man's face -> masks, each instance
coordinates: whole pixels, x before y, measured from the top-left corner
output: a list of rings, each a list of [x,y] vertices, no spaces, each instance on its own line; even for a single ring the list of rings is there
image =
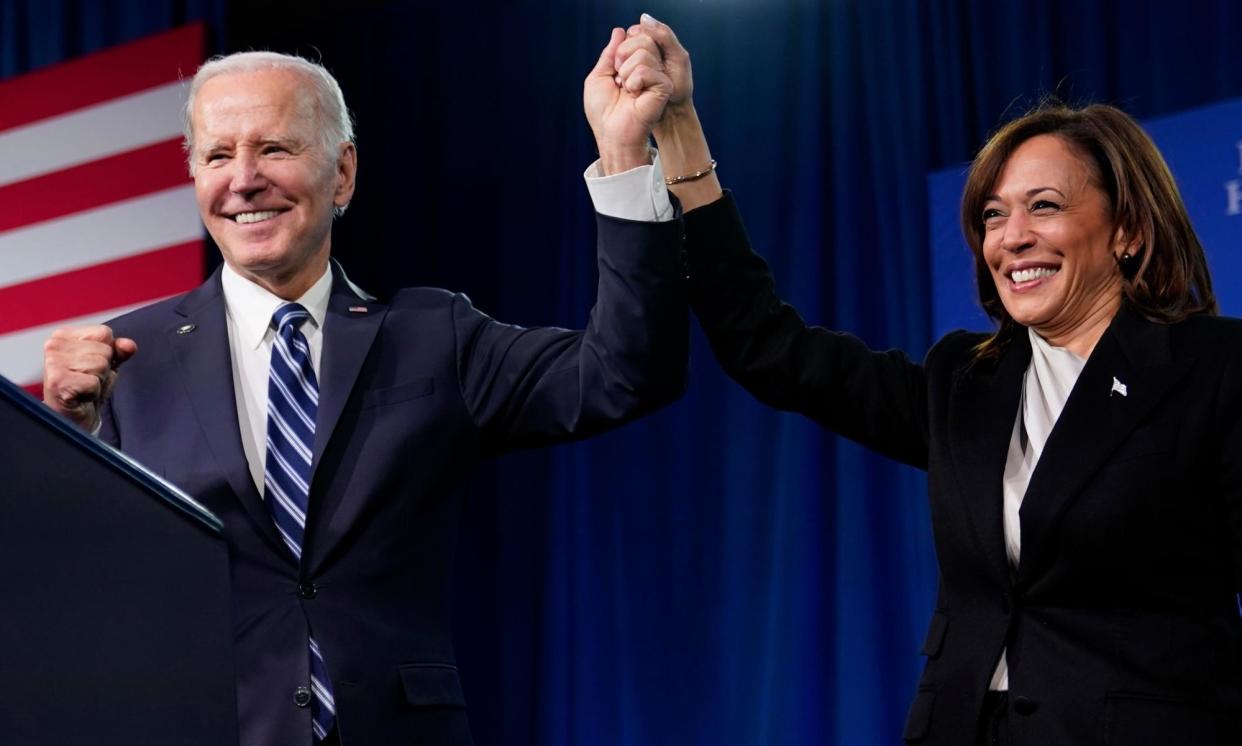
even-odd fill
[[[316,120],[313,99],[305,92],[309,84],[302,75],[285,69],[224,74],[206,81],[198,92],[193,109],[195,187],[201,218],[230,266],[240,274],[280,294],[279,290],[304,290],[327,269],[333,207],[347,204],[354,189],[355,155],[352,144],[343,144],[337,152],[323,153],[316,134]]]

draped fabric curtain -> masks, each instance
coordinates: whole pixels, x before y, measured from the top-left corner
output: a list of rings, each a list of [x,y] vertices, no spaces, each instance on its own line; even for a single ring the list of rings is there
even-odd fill
[[[919,358],[931,343],[926,172],[968,160],[990,130],[1044,96],[1113,102],[1141,119],[1242,95],[1242,6],[1234,0],[1055,0],[1043,4],[936,0],[743,0],[562,3],[359,2],[354,4],[49,0],[0,0],[0,75],[6,77],[194,20],[205,21],[213,51],[269,47],[319,58],[338,75],[358,122],[360,169],[356,202],[336,228],[334,250],[357,283],[381,295],[408,284],[432,284],[467,291],[479,307],[508,322],[576,326],[585,323],[594,291],[593,218],[580,175],[595,153],[581,110],[581,82],[614,25],[627,25],[644,10],[670,23],[693,55],[698,105],[726,186],[734,189],[755,244],[773,265],[779,290],[811,321],[854,332],[876,348],[899,347]],[[459,659],[478,743],[633,746],[656,744],[895,744],[922,664],[918,652],[937,584],[923,476],[839,439],[798,416],[766,410],[720,373],[697,330],[688,392],[680,402],[640,422],[588,442],[501,457],[480,467],[462,529],[456,593]]]

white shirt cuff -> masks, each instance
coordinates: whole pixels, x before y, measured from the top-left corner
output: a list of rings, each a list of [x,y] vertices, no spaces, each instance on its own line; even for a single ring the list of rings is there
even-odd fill
[[[595,209],[599,213],[610,217],[645,222],[666,222],[673,219],[674,213],[668,194],[658,153],[653,158],[653,163],[609,176],[603,176],[599,159],[591,164],[584,173],[584,178]]]

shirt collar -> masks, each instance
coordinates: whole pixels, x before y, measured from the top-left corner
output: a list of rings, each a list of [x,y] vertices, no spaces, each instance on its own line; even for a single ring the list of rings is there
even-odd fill
[[[232,320],[244,346],[249,349],[258,349],[271,325],[272,315],[285,301],[262,287],[241,276],[225,263],[222,269],[221,283],[227,312]],[[296,301],[308,311],[315,326],[321,328],[325,317],[332,285],[332,273],[328,267],[322,276]]]
[[[1037,333],[1033,328],[1027,326],[1033,352],[1041,355],[1060,367],[1071,369],[1076,376],[1085,365],[1086,359],[1067,348],[1054,346]]]

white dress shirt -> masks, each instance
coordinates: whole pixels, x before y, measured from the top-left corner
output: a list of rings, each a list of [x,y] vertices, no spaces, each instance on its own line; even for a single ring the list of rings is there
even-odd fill
[[[636,221],[653,222],[665,222],[673,219],[674,213],[665,183],[660,159],[657,153],[653,158],[653,163],[609,176],[603,176],[601,166],[598,160],[586,169],[584,176],[595,210],[604,215]]]
[[[221,279],[225,303],[239,431],[252,478],[261,496],[264,492],[267,427],[267,399],[270,359],[275,332],[271,322],[273,314],[285,301],[237,273],[225,263]],[[584,174],[595,209],[607,216],[637,221],[660,222],[671,220],[674,215],[657,155],[653,163],[611,176],[602,176],[598,160],[589,167]],[[312,317],[300,328],[308,343],[313,370],[319,379],[323,342],[322,329],[331,291],[332,273],[330,268],[297,301]]]
[[[1017,568],[1020,559],[1021,545],[1020,510],[1029,482],[1048,439],[1087,360],[1064,348],[1054,347],[1028,327],[1032,353],[1031,361],[1024,375],[1022,395],[1012,434],[1003,476],[1003,526],[1007,558],[1011,566]],[[1003,650],[989,686],[990,691],[1007,691],[1009,687],[1007,661]]]
[[[238,274],[225,263],[221,278],[226,310],[227,326],[232,364],[234,389],[241,439],[252,477],[260,495],[264,494],[264,481],[268,411],[267,404],[270,359],[276,331],[271,322],[273,313],[286,301]],[[305,307],[312,318],[303,322],[300,330],[308,342],[312,366],[318,380],[323,340],[322,327],[331,290],[332,274],[329,268],[296,302]]]

